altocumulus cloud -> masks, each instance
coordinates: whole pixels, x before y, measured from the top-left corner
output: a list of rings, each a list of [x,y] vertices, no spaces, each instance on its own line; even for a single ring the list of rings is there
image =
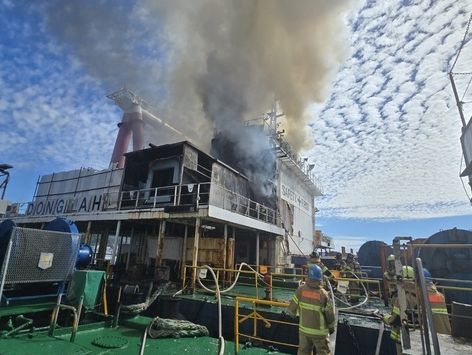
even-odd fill
[[[314,122],[312,126],[316,145],[310,156],[316,161],[317,172],[327,194],[317,202],[323,216],[357,218],[400,219],[423,218],[471,214],[471,209],[458,177],[461,158],[460,137],[460,123],[447,74],[464,34],[466,23],[472,10],[472,3],[465,1],[402,1],[366,1],[349,20],[352,33],[351,42],[351,55],[336,77],[331,95],[324,105],[313,108]],[[465,54],[465,67],[472,68],[472,56]],[[472,45],[469,35],[467,44]]]
[[[119,120],[119,110],[109,103],[96,81],[85,73],[80,64],[46,34],[37,10],[29,6],[18,7],[9,2],[2,2],[0,6],[0,21],[3,25],[0,40],[0,141],[2,145],[0,157],[2,161],[10,163],[24,172],[50,172],[58,168],[63,169],[77,168],[81,165],[99,167],[106,166],[117,130],[115,122]]]

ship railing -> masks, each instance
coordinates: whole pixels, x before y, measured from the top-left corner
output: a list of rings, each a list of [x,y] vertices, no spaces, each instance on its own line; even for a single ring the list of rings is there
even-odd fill
[[[258,331],[258,325],[263,324],[265,328],[269,328],[273,325],[285,325],[291,327],[298,327],[298,322],[294,319],[287,320],[284,316],[279,313],[270,312],[263,312],[259,306],[268,307],[276,307],[284,310],[288,307],[288,303],[258,299],[246,297],[236,297],[235,302],[234,331],[235,354],[239,353],[239,348],[240,338],[249,339],[253,341],[258,341],[267,344],[271,344],[296,349],[298,348],[298,344],[269,339]],[[245,326],[247,322],[252,323],[252,325]],[[244,306],[240,310],[240,305]],[[251,307],[248,309],[248,303]],[[274,331],[270,333],[276,334]]]
[[[145,189],[121,191],[119,199],[117,209],[121,210],[159,208],[169,206],[194,207],[197,211],[200,206],[212,205],[235,213],[271,224],[280,225],[280,219],[277,211],[252,200],[213,182],[214,183],[207,182],[207,183],[175,185]]]
[[[251,218],[263,221],[271,224],[280,225],[280,219],[277,211],[271,208],[250,199],[234,191],[232,191],[218,184],[212,183],[210,191],[210,204],[245,216]]]
[[[257,299],[267,299],[271,300],[274,298],[281,300],[289,301],[301,281],[306,281],[307,276],[303,274],[283,273],[269,273],[265,280],[261,268],[256,273],[256,268],[251,269],[245,268],[240,268],[239,265],[236,269],[228,268],[213,268],[216,274],[217,281],[221,289],[227,288],[238,278],[235,287],[225,295],[233,297],[251,297]],[[344,282],[350,285],[346,295],[364,297],[363,291],[360,283],[364,284],[370,299],[381,298],[381,279],[362,279],[342,277],[336,277],[335,282]],[[197,292],[206,292],[197,281],[197,277],[200,277],[200,281],[207,287],[213,287],[214,282],[210,275],[200,274],[200,266],[185,265],[182,270],[182,288],[189,288]]]
[[[236,281],[236,277],[238,277],[237,283],[230,293],[226,293],[227,296],[235,297],[240,296],[250,296],[258,299],[265,297],[264,288],[267,286],[272,288],[272,278],[266,286],[256,271],[248,269],[243,269],[239,270],[228,268],[223,268],[213,267],[217,281],[221,289],[224,289]],[[205,291],[196,280],[199,276],[201,283],[212,289],[215,281],[203,271],[200,274],[201,266],[186,265],[183,269],[182,282],[182,289],[189,288],[195,291]]]
[[[292,276],[298,274],[298,275],[302,275],[304,271],[304,269],[300,267],[287,267],[284,265],[279,265],[275,266],[259,264],[260,265],[252,264],[247,264],[249,265],[255,269],[258,269],[261,274],[264,274],[268,272],[273,273],[282,274],[284,273]],[[235,268],[238,269],[240,265],[241,264],[237,263]]]
[[[197,208],[201,205],[208,205],[209,199],[210,183],[201,183],[197,184],[191,184],[173,185],[143,189],[122,191],[119,198],[118,207],[119,210],[135,209],[143,209],[156,208],[168,206],[194,206]]]
[[[422,273],[423,267],[421,258],[416,258],[416,267],[418,274],[420,280],[417,280],[418,289],[425,287],[423,292],[428,293],[428,281],[431,281],[439,291],[443,293],[445,303],[447,307],[447,315],[451,323],[452,332],[452,336],[464,336],[461,321],[472,321],[472,316],[469,314],[464,314],[465,308],[469,308],[472,298],[472,280],[468,279],[446,278],[441,278],[433,277],[429,280],[425,280]],[[425,249],[429,248],[436,249],[472,249],[472,243],[451,243],[443,244],[439,243],[431,244],[408,244],[410,255],[412,255],[414,249]],[[434,310],[432,310],[427,296],[424,301],[425,305],[432,311],[432,316],[436,315]],[[433,340],[438,337],[435,331],[432,335]],[[417,290],[417,297],[419,297],[421,290]]]

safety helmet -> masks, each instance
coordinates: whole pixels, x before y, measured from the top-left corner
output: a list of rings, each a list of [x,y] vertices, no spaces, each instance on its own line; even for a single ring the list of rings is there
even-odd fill
[[[321,268],[317,265],[311,265],[308,271],[308,280],[315,281],[321,281],[322,279],[322,273],[323,275]]]
[[[391,254],[387,257],[387,261],[390,262],[395,261],[395,256],[392,254]]]
[[[414,271],[413,267],[406,265],[405,264],[402,268],[402,274],[403,278],[408,279],[413,279],[414,277]]]
[[[432,277],[432,276],[428,269],[424,268],[423,269],[423,274],[426,280],[427,281],[431,281]]]

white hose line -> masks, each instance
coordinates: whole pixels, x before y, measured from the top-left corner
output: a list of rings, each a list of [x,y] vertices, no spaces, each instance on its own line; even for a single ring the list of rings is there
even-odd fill
[[[246,266],[253,271],[261,278],[261,274],[260,274],[250,266],[249,265],[245,263],[241,263],[234,281],[229,287],[224,290],[220,290],[220,293],[223,294],[228,292],[232,290],[232,289],[237,283],[239,277],[241,273],[242,266]],[[216,291],[204,286],[199,277],[197,277],[198,282],[200,286],[204,289],[209,292],[213,293]],[[200,268],[204,268],[203,265],[202,267],[198,267]]]
[[[368,292],[364,284],[360,278],[354,273],[351,271],[349,271],[353,276],[359,280],[363,288],[365,295],[365,299],[360,303],[347,307],[341,307],[337,310],[343,311],[353,309],[361,306],[365,304],[368,300],[369,299]],[[344,303],[346,303],[337,297],[335,298],[342,302]]]
[[[183,293],[183,292],[187,287],[186,285],[185,287],[178,291],[173,294],[172,297],[174,297],[178,296]]]
[[[336,306],[334,292],[331,283],[329,282],[329,278],[326,276],[324,276],[329,287],[330,292],[333,305],[333,311],[336,315]]]
[[[210,272],[212,276],[216,286],[215,290],[208,289],[204,287],[200,280],[200,277],[197,278],[200,285],[211,292],[216,294],[217,299],[218,303],[218,331],[219,349],[218,354],[220,355],[224,355],[225,349],[225,341],[222,335],[222,321],[221,298],[221,294],[218,282],[216,275],[211,267],[207,265],[204,265],[199,268],[207,269]]]
[[[335,317],[335,321],[336,327],[335,325],[334,333],[329,336],[330,343],[332,354],[336,353],[335,352],[337,333],[338,315],[338,311],[336,310],[336,306],[334,292],[331,283],[329,282],[329,278],[326,276],[324,276],[329,287],[331,298],[333,305],[333,312]]]

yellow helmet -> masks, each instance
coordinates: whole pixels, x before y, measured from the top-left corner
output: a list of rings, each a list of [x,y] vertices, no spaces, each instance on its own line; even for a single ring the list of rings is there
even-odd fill
[[[408,279],[414,279],[414,271],[413,267],[406,265],[402,267],[402,272],[403,278]]]

